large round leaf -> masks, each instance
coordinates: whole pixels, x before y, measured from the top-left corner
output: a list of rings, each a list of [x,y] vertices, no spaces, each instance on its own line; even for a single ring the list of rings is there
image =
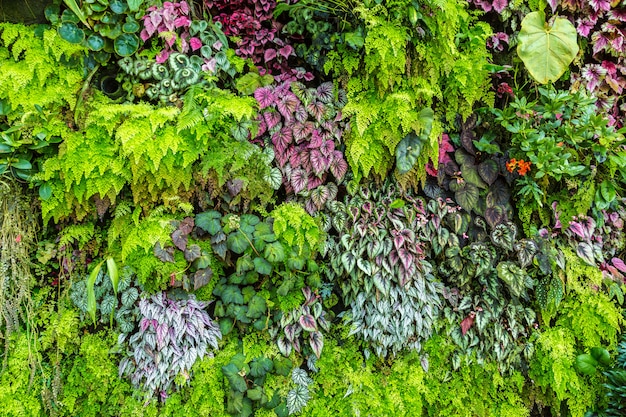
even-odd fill
[[[139,46],[139,39],[136,35],[132,34],[124,33],[115,39],[114,46],[115,51],[118,55],[123,56],[130,56],[134,54],[138,50]]]
[[[517,52],[531,75],[540,83],[544,84],[558,80],[576,56],[579,50],[577,42],[577,33],[573,24],[564,18],[556,17],[552,26],[545,22],[545,14],[541,11],[537,11],[528,14],[522,21],[522,28],[519,34]]]
[[[82,42],[85,36],[84,31],[78,27],[75,23],[71,22],[67,22],[59,25],[58,31],[59,35],[65,40],[71,43],[78,44]]]
[[[89,48],[93,51],[99,51],[103,49],[105,45],[105,42],[103,38],[99,35],[94,33],[90,35],[87,39],[87,44]]]

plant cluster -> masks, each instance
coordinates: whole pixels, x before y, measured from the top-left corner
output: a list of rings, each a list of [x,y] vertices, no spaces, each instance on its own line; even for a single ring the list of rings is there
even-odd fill
[[[136,53],[140,47],[140,40],[137,35],[141,28],[137,19],[142,15],[144,0],[91,0],[80,2],[73,0],[64,0],[65,7],[61,12],[60,1],[56,1],[46,8],[46,17],[52,25],[56,27],[60,36],[68,42],[81,45],[90,51],[94,59],[102,65],[106,65],[113,55],[121,57],[127,57]]]
[[[273,18],[276,7],[276,0],[240,0],[234,1],[214,0],[205,0],[204,4],[213,16],[214,21],[220,23],[226,35],[236,38],[236,52],[238,56],[251,60],[259,69],[260,75],[271,74],[280,82],[299,80],[311,81],[314,77],[312,73],[301,67],[292,67],[289,62],[291,57],[295,57],[295,51],[290,41],[281,37],[281,29],[283,25]]]
[[[119,374],[130,378],[132,384],[145,393],[147,398],[156,397],[164,401],[172,390],[187,385],[191,376],[191,369],[194,363],[208,354],[210,348],[217,350],[221,333],[218,325],[212,321],[205,309],[208,304],[197,300],[190,294],[187,299],[178,300],[170,298],[167,294],[162,292],[141,300],[139,304],[140,317],[137,332],[121,333],[117,343],[123,348],[123,358],[119,365]]]
[[[308,88],[300,82],[286,82],[281,84],[258,88],[254,93],[260,109],[260,125],[256,137],[264,142],[265,146],[272,148],[279,170],[273,170],[271,176],[272,185],[277,189],[283,183],[288,196],[295,194],[305,198],[305,208],[312,214],[336,199],[338,187],[347,172],[348,166],[342,151],[343,146],[342,135],[349,127],[342,117],[341,109],[345,103],[345,95],[343,91],[337,91],[331,82],[326,82],[315,88]]]

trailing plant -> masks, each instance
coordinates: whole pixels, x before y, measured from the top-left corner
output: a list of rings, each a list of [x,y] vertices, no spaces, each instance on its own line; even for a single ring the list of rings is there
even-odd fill
[[[122,57],[134,55],[140,47],[140,40],[137,35],[141,28],[137,19],[143,14],[143,0],[106,0],[77,2],[73,0],[64,0],[66,7],[61,11],[61,1],[56,0],[46,8],[46,17],[57,30],[61,37],[72,44],[79,44],[88,49],[93,57],[98,63],[106,65],[113,55]]]
[[[119,366],[119,375],[130,377],[132,385],[144,392],[146,399],[155,398],[165,401],[171,391],[188,384],[191,377],[191,368],[197,359],[202,359],[208,352],[208,347],[218,350],[218,340],[222,336],[218,325],[213,322],[205,310],[207,303],[196,301],[194,295],[189,295],[187,299],[178,300],[169,298],[166,293],[159,293],[149,298],[142,299],[139,303],[141,317],[138,330],[134,333],[122,333],[117,341],[124,351],[124,356]]]
[[[6,368],[9,355],[9,347],[14,334],[19,334],[26,325],[25,336],[32,342],[34,328],[34,306],[32,296],[33,287],[35,283],[35,277],[31,268],[32,264],[30,257],[36,245],[37,225],[36,212],[31,211],[30,198],[21,185],[13,181],[0,181],[0,339],[4,344],[2,369]]]
[[[346,196],[345,203],[334,204],[324,221],[327,230],[334,228],[338,236],[328,236],[324,252],[329,264],[325,270],[327,277],[339,287],[345,305],[350,307],[349,319],[352,323],[352,332],[365,341],[374,353],[379,356],[396,355],[404,349],[420,350],[422,343],[430,337],[435,320],[442,305],[440,284],[436,282],[432,266],[425,257],[425,243],[416,232],[420,229],[424,213],[423,202],[398,192],[393,184],[386,184],[380,188],[362,186],[351,196]]]
[[[288,196],[294,194],[305,198],[305,206],[312,215],[326,204],[335,200],[338,191],[337,186],[344,179],[348,166],[344,157],[342,135],[350,127],[342,117],[341,109],[345,104],[345,95],[341,90],[337,91],[331,82],[324,83],[315,88],[309,88],[298,82],[286,82],[278,85],[262,87],[256,90],[254,94],[261,110],[259,129],[255,138],[262,140],[266,147],[271,147],[278,166],[273,168],[268,179],[275,190],[283,183]]]

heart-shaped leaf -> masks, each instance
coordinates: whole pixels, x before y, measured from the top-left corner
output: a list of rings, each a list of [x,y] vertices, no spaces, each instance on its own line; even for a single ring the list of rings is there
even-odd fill
[[[474,184],[467,183],[462,187],[457,189],[455,193],[455,199],[458,204],[464,209],[468,212],[476,208],[479,198],[479,192],[478,188]]]
[[[95,51],[99,51],[103,49],[105,45],[105,42],[103,38],[97,34],[96,35],[95,33],[90,35],[87,39],[87,44],[90,50]]]
[[[402,139],[396,148],[396,164],[399,172],[403,174],[409,172],[414,166],[418,159],[424,144],[424,139],[420,136],[418,136],[414,133],[410,133]]]
[[[201,269],[195,272],[193,277],[194,279],[194,291],[199,289],[208,284],[212,276],[213,272],[211,268],[204,268],[206,269]]]
[[[310,335],[309,342],[311,347],[318,359],[320,358],[321,352],[323,348],[323,336],[321,332],[317,331],[316,332],[312,332]]]
[[[526,15],[521,24],[521,30],[518,36],[518,42],[517,53],[524,63],[528,71],[534,79],[543,84],[557,81],[566,70],[578,53],[577,35],[576,28],[569,20],[559,17],[554,17],[554,23],[550,26],[545,20],[545,13],[541,11],[536,11]]]
[[[484,161],[478,165],[478,172],[481,177],[488,185],[492,185],[498,177],[499,171],[498,166],[496,161],[490,159]]]

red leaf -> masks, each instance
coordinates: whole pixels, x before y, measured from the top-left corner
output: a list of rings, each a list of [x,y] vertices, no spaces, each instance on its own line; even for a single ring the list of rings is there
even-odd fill
[[[471,327],[473,324],[475,320],[475,314],[474,312],[470,312],[470,314],[461,322],[461,326],[462,334],[465,335]]]

